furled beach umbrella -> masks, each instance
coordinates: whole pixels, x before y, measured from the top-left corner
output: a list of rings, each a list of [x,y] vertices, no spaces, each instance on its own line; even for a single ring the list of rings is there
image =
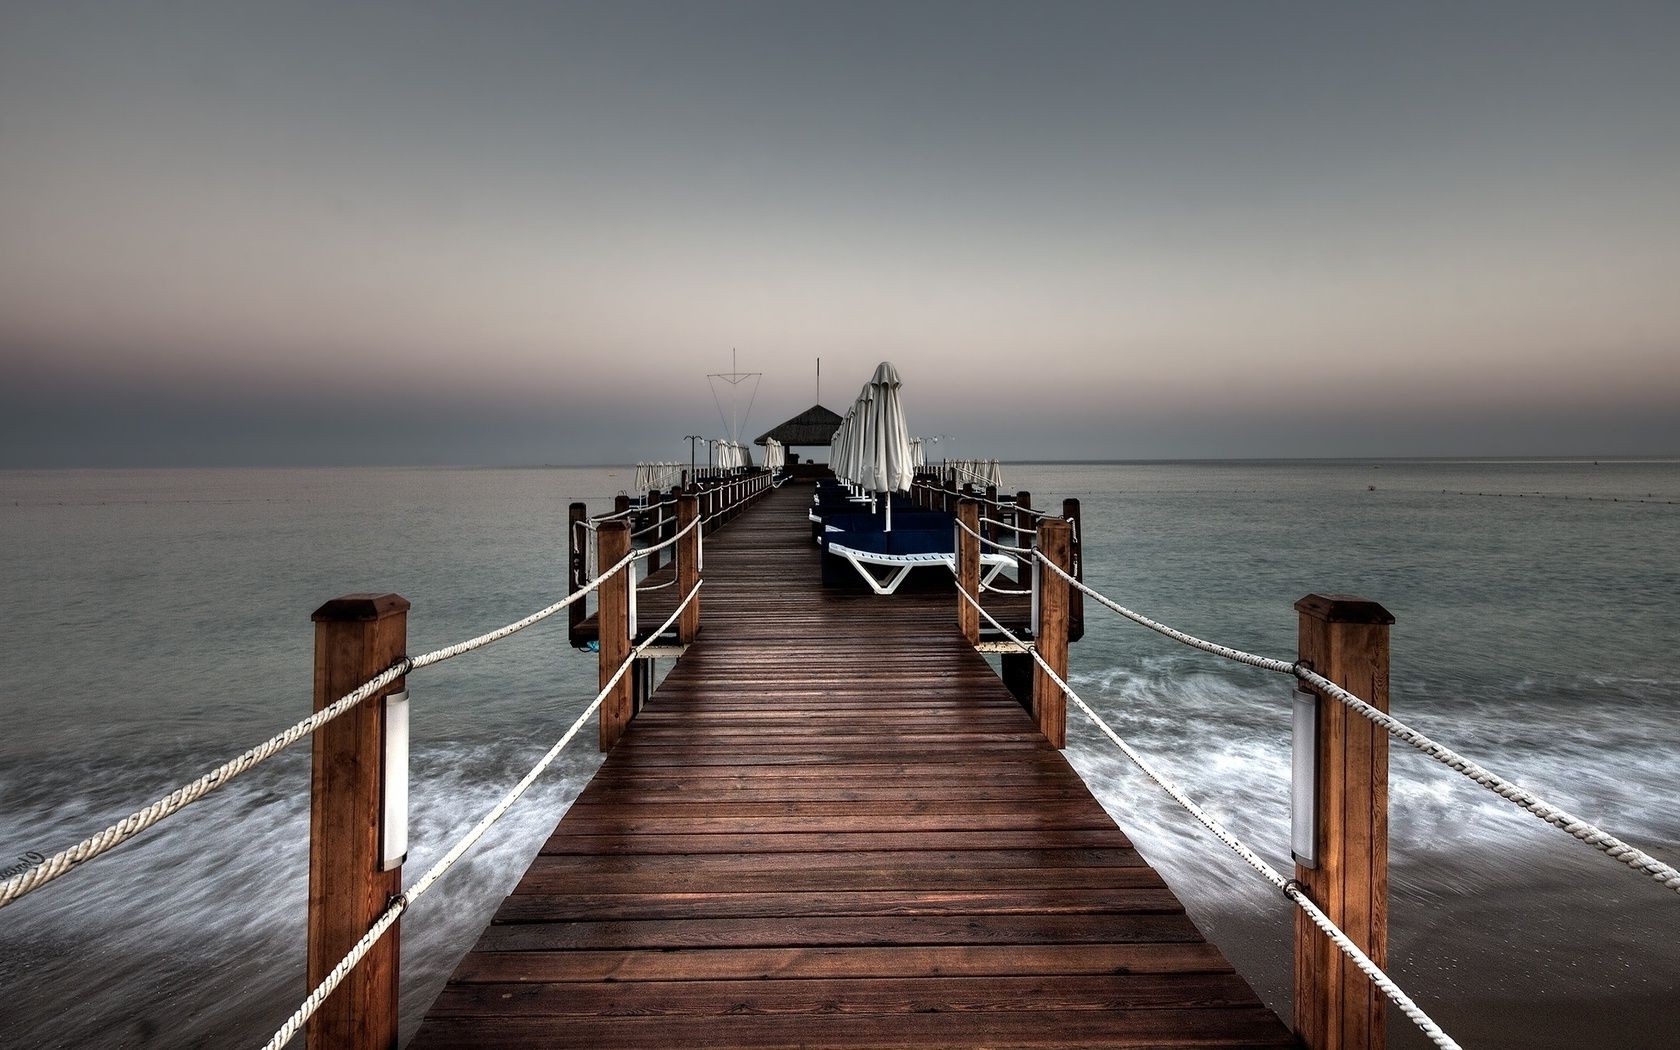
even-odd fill
[[[764,467],[771,471],[781,470],[785,463],[784,449],[781,443],[775,439],[766,439],[764,447]]]
[[[886,495],[886,530],[891,531],[891,497],[894,492],[909,491],[913,477],[912,453],[900,390],[903,382],[891,362],[880,362],[866,389],[859,453],[861,485],[868,491]]]
[[[911,438],[911,461],[913,469],[920,469],[926,466],[924,444],[922,437]]]
[[[1000,464],[997,459],[991,459],[985,466],[984,476],[986,485],[1000,492],[1003,490],[1003,482]]]
[[[831,450],[831,467],[837,478],[849,482],[853,479],[849,476],[849,449],[855,435],[854,423],[858,406],[854,404],[847,412],[832,441]]]

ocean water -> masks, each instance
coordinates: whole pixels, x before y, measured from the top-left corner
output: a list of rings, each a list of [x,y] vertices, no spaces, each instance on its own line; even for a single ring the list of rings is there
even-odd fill
[[[1295,599],[1314,590],[1363,593],[1394,612],[1392,706],[1398,717],[1671,862],[1680,861],[1680,668],[1680,461],[1511,461],[1010,464],[1008,486],[1030,489],[1040,505],[1072,495],[1084,504],[1088,581],[1129,606],[1204,636],[1286,659],[1294,655]],[[392,590],[411,598],[411,652],[466,637],[546,604],[563,589],[565,504],[579,498],[598,508],[631,479],[629,470],[356,470],[0,472],[0,710],[0,862],[63,848],[309,711],[312,609],[337,593]],[[303,994],[308,757],[302,744],[102,859],[0,913],[0,1046],[235,1046],[261,1043]],[[1680,899],[1413,752],[1392,752],[1391,973],[1467,1047],[1671,1046],[1680,1022]],[[1276,865],[1288,862],[1289,681],[1186,649],[1093,607],[1072,658],[1073,684],[1127,737]],[[594,694],[594,660],[571,651],[556,624],[415,675],[412,872],[430,864],[544,751]],[[1209,933],[1269,1002],[1288,1016],[1291,908],[1072,714],[1068,755]],[[403,922],[405,1031],[412,1027],[599,759],[585,741]],[[1423,1045],[1398,1021],[1395,1046]]]

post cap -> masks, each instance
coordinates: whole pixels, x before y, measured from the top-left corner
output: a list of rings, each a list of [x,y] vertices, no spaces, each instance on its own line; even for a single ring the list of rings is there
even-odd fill
[[[1391,625],[1396,622],[1395,617],[1379,603],[1356,595],[1311,593],[1294,603],[1294,608],[1301,613],[1329,623],[1341,623]]]
[[[370,593],[359,593],[342,596],[329,601],[314,612],[311,618],[313,622],[342,622],[371,621],[406,612],[410,609],[410,602],[400,595],[393,593],[376,594]]]

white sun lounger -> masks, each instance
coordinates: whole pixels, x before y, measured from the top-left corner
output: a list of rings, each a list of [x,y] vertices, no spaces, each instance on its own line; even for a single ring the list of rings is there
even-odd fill
[[[830,540],[826,546],[829,552],[846,560],[878,595],[892,595],[914,568],[931,566],[942,566],[955,571],[956,555],[952,553],[900,554],[884,554],[853,549]],[[1013,557],[999,553],[981,553],[982,583],[987,585],[1005,569],[1017,563]],[[882,578],[876,576],[869,566],[885,567],[894,570]]]

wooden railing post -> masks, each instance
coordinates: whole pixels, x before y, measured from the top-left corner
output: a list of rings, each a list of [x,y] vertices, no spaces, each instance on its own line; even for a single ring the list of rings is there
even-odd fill
[[[690,593],[701,578],[700,554],[701,550],[700,529],[695,527],[675,543],[676,558],[677,598],[679,602]],[[679,643],[685,645],[692,643],[696,638],[700,625],[700,595],[696,595],[692,602],[679,615],[677,626]],[[689,527],[699,516],[699,499],[694,493],[684,493],[679,498],[677,508],[677,527],[679,532]]]
[[[633,564],[626,566],[598,587],[598,684],[603,688],[631,653],[629,606],[634,577]],[[633,686],[632,676],[627,671],[604,699],[599,712],[600,751],[610,751],[624,731],[633,714],[632,700]],[[604,572],[624,558],[630,551],[630,526],[621,518],[601,523],[598,532],[598,550],[599,570]]]
[[[1068,663],[1069,611],[1068,595],[1071,588],[1061,576],[1046,568],[1040,572],[1038,611],[1034,634],[1036,648],[1046,664],[1066,681]],[[1066,698],[1060,686],[1034,661],[1033,713],[1041,731],[1053,747],[1065,747]],[[1071,572],[1071,527],[1063,519],[1045,519],[1038,524],[1037,549],[1053,564]]]
[[[1307,894],[1379,967],[1386,966],[1388,738],[1383,730],[1338,702],[1317,698],[1315,763],[1313,864],[1298,855],[1295,876]],[[1307,1050],[1380,1049],[1385,1045],[1385,997],[1298,908],[1295,915],[1294,1028]],[[1386,713],[1389,706],[1389,636],[1394,617],[1378,603],[1354,596],[1311,594],[1294,604],[1299,614],[1299,658],[1312,669]]]
[[[1030,511],[1031,505],[1031,497],[1029,491],[1019,491],[1016,495],[1015,509],[1011,518],[1016,528],[1011,544],[1018,547],[1030,547],[1036,531]],[[1032,586],[1033,561],[1030,555],[1017,555],[1017,587],[1028,588]]]
[[[957,557],[957,584],[960,591],[978,602],[980,598],[980,541],[968,530],[979,531],[979,505],[974,499],[965,498],[958,503],[957,520],[960,526],[956,529]],[[957,600],[958,624],[965,639],[972,645],[980,642],[980,617],[977,609],[960,594]]]
[[[660,492],[656,489],[650,489],[646,495],[645,505],[649,521],[641,527],[652,528],[649,539],[645,542],[645,546],[657,546],[663,536],[664,528],[665,509],[661,504]],[[649,574],[658,570],[663,560],[663,550],[654,550],[648,555],[647,570]]]
[[[381,871],[385,749],[385,696],[405,689],[405,679],[401,679],[318,730],[312,744],[311,821],[307,953],[307,981],[311,988],[324,979],[388,906],[402,886],[400,861],[391,870]],[[352,594],[330,601],[315,612],[314,709],[319,712],[405,656],[408,600],[394,594]],[[310,1050],[395,1050],[398,1044],[398,999],[399,927],[393,925],[307,1023],[307,1044]]]
[[[587,508],[585,503],[573,502],[568,507],[567,536],[568,565],[566,590],[569,594],[585,583],[587,538],[586,533]],[[568,618],[569,632],[574,635],[587,617],[587,598],[572,603],[568,608]]]
[[[1070,572],[1076,580],[1083,581],[1083,533],[1080,501],[1076,498],[1065,498],[1063,502],[1063,517],[1070,522],[1070,555],[1071,565]],[[1084,593],[1070,586],[1069,603],[1070,638],[1082,638],[1084,622]]]
[[[671,539],[677,533],[679,526],[677,518],[677,507],[684,488],[674,485],[664,497],[670,505],[665,510],[664,524],[659,534],[659,539],[663,541]],[[676,555],[675,544],[667,550],[666,559],[670,564],[675,565]]]

